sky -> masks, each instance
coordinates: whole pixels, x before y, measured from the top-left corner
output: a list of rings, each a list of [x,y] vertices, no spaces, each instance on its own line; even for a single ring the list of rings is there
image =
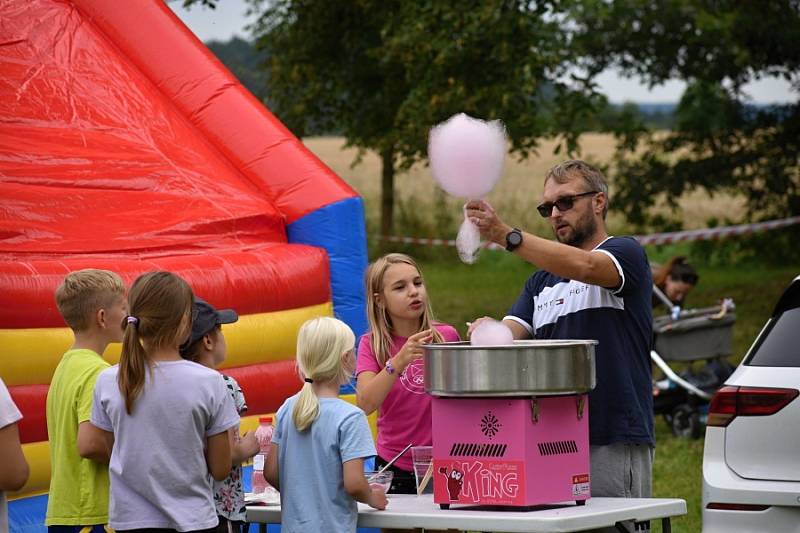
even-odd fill
[[[202,41],[207,42],[212,40],[227,41],[236,35],[245,39],[249,39],[249,33],[243,28],[254,19],[245,15],[247,7],[244,0],[220,0],[215,10],[197,5],[189,9],[183,8],[181,0],[171,0],[167,4],[178,16]],[[596,79],[601,90],[614,104],[626,101],[645,103],[677,102],[685,87],[685,83],[675,80],[650,89],[639,80],[625,78],[613,71],[605,71]],[[745,86],[744,91],[755,103],[776,103],[796,100],[798,96],[785,81],[772,78],[762,80]]]

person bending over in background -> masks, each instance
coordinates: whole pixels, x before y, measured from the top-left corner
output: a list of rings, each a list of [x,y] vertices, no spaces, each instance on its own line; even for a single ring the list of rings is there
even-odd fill
[[[675,256],[666,263],[655,269],[653,276],[653,280],[656,288],[662,292],[670,301],[674,305],[683,306],[686,297],[697,284],[699,277],[695,269],[687,262],[686,257],[680,256]],[[653,306],[662,305],[667,305],[657,294],[653,294]]]

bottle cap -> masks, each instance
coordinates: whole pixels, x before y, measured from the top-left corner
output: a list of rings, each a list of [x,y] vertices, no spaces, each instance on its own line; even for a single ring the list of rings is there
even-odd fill
[[[263,417],[259,417],[259,423],[267,423],[271,424],[273,419],[272,416],[261,416]]]

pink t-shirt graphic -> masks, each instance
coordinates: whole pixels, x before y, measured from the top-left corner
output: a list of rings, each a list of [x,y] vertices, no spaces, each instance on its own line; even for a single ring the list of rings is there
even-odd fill
[[[411,363],[397,379],[379,409],[377,425],[378,425],[377,450],[380,457],[387,461],[391,459],[410,443],[417,445],[432,445],[431,398],[425,391],[424,380],[424,360],[420,358]],[[371,346],[371,334],[364,334],[360,340],[358,350],[357,374],[367,371],[378,373],[384,368],[379,365]],[[447,343],[460,340],[459,334],[451,325],[437,323],[434,327],[440,332]],[[398,468],[412,472],[412,460],[410,452],[403,455],[395,464]],[[389,358],[395,355],[407,341],[406,337],[394,336]]]

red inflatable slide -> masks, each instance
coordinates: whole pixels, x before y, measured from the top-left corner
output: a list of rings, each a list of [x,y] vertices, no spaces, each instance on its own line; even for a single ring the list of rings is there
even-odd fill
[[[68,348],[72,338],[55,306],[53,292],[68,271],[89,267],[116,270],[129,284],[141,273],[159,268],[183,275],[198,294],[216,306],[235,308],[243,318],[225,330],[230,352],[224,368],[242,383],[253,415],[273,411],[300,386],[293,363],[296,330],[310,316],[337,314],[359,334],[365,330],[361,277],[367,261],[362,199],[311,153],[225,69],[160,0],[8,0],[0,3],[0,343],[0,374],[23,413],[20,431],[33,472],[24,494],[45,492],[50,474],[44,406],[48,385],[61,354]],[[119,347],[114,345],[104,356],[114,363]]]

